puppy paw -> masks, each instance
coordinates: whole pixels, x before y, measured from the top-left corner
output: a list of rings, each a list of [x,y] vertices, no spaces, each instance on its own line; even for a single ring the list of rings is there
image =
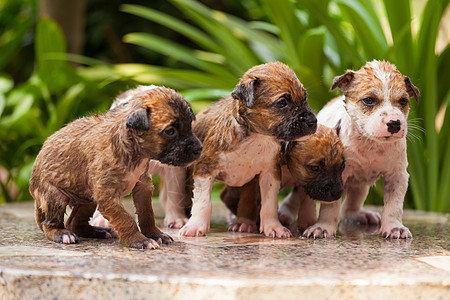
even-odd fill
[[[111,228],[109,227],[104,227],[92,226],[83,224],[78,226],[66,227],[71,230],[76,234],[81,237],[91,238],[104,239],[117,238],[119,237],[118,233]]]
[[[399,239],[407,239],[412,238],[412,235],[409,229],[401,224],[402,223],[398,224],[393,223],[393,224],[384,225],[384,223],[380,229],[380,233],[384,238]]]
[[[184,214],[182,215],[171,215],[167,214],[164,219],[164,225],[169,228],[179,229],[183,227],[188,221],[188,219]]]
[[[159,248],[159,244],[154,240],[143,235],[141,232],[138,231],[128,237],[122,237],[125,244],[132,248],[139,249],[155,249]]]
[[[151,239],[143,239],[145,240],[133,241],[128,244],[129,246],[129,247],[137,249],[155,249],[159,248],[159,245],[155,240]]]
[[[205,236],[206,232],[209,231],[209,224],[199,220],[193,220],[192,218],[180,229],[179,234],[181,236],[192,237]]]
[[[316,220],[314,219],[309,220],[305,219],[302,219],[297,221],[297,225],[299,232],[305,231],[308,228],[316,223]]]
[[[91,226],[93,227],[93,231],[96,233],[95,236],[97,238],[103,238],[107,239],[114,238],[119,238],[119,236],[118,232],[109,227],[103,227]]]
[[[107,219],[103,217],[103,216],[97,209],[94,214],[91,218],[89,222],[89,223],[91,226],[102,227],[111,227],[111,225]]]
[[[284,207],[281,207],[278,214],[279,215],[279,219],[282,225],[288,227],[290,227],[291,226],[295,219],[295,215],[293,214],[288,210],[281,209]]]
[[[292,237],[292,235],[291,231],[287,228],[278,223],[279,224],[267,225],[261,225],[260,230],[262,234],[263,232],[265,236],[275,238],[288,238]]]
[[[77,235],[72,232],[68,230],[59,230],[58,232],[54,234],[53,239],[53,241],[60,243],[67,244],[73,244],[78,243],[79,240]]]
[[[315,238],[313,239],[322,238],[327,238],[336,236],[336,228],[333,226],[329,224],[321,223],[316,223],[308,228],[303,232],[303,236],[307,237],[308,238]]]
[[[238,232],[246,232],[251,233],[256,227],[256,222],[246,218],[238,218],[238,220],[230,225],[228,228],[229,231]]]
[[[365,224],[372,225],[379,225],[381,222],[381,217],[379,213],[365,210],[359,210],[357,211],[346,211],[344,214],[344,220],[348,222],[367,225]]]
[[[162,232],[157,232],[159,233],[155,233],[148,235],[148,237],[156,241],[159,245],[163,244],[168,245],[173,243],[173,238],[167,234],[166,234]]]

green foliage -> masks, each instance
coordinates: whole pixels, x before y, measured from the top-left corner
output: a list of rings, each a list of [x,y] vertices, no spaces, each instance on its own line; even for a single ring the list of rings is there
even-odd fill
[[[348,68],[357,69],[367,61],[375,59],[386,59],[397,65],[399,70],[410,77],[421,90],[421,100],[418,105],[412,104],[410,134],[408,138],[409,155],[410,191],[406,205],[425,210],[450,211],[450,180],[449,110],[444,110],[450,100],[450,93],[448,84],[450,51],[448,47],[440,54],[435,53],[438,27],[449,0],[431,0],[427,2],[421,16],[420,30],[414,35],[411,26],[411,5],[409,0],[384,1],[384,12],[376,7],[376,1],[368,0],[282,0],[278,1],[264,0],[258,1],[267,19],[257,22],[244,20],[217,10],[211,9],[195,0],[169,0],[175,7],[186,15],[190,22],[177,19],[153,9],[135,5],[122,5],[123,11],[142,17],[171,29],[191,40],[198,47],[190,48],[157,36],[139,33],[126,34],[123,40],[168,56],[189,66],[189,72],[185,69],[160,69],[152,76],[160,76],[156,82],[170,82],[194,99],[200,93],[205,98],[215,99],[231,89],[245,71],[253,65],[279,59],[292,67],[309,91],[309,102],[317,112],[332,96],[327,93],[334,76],[341,74]],[[382,181],[368,197],[374,202],[381,204]],[[154,78],[148,77],[148,81],[138,73],[124,72],[131,78],[142,83],[155,83]],[[393,42],[389,43],[382,24],[385,12]],[[435,120],[439,110],[443,111],[443,126],[436,131]],[[128,69],[128,65],[120,65],[123,71]],[[140,67],[150,71],[154,66]],[[186,77],[186,71],[194,75]]]
[[[0,164],[7,172],[7,181],[1,184],[1,193],[0,202],[30,199],[28,192],[28,182],[35,157],[46,138],[65,124],[80,115],[86,114],[90,111],[101,109],[105,110],[110,101],[111,94],[115,94],[120,87],[115,87],[113,91],[106,89],[101,89],[95,81],[86,79],[79,75],[76,68],[64,60],[66,47],[64,37],[58,25],[52,19],[41,19],[37,25],[35,38],[36,66],[34,74],[25,82],[14,86],[13,80],[7,75],[0,76]],[[20,191],[17,195],[11,193],[12,189],[7,187],[9,183],[14,183]]]

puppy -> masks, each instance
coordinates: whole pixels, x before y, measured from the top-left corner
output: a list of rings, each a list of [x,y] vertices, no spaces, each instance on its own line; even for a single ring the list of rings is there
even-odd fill
[[[127,104],[102,114],[78,119],[58,131],[48,138],[37,157],[32,172],[30,182],[30,192],[35,200],[35,213],[37,223],[49,240],[69,244],[78,242],[78,237],[101,238],[109,237],[111,229],[89,226],[88,221],[97,206],[99,210],[119,233],[121,240],[131,247],[138,248],[157,248],[158,242],[168,243],[172,241],[171,237],[163,233],[156,227],[151,202],[153,187],[148,173],[149,161],[155,159],[166,164],[184,166],[198,158],[201,152],[201,144],[192,131],[191,124],[195,117],[190,105],[175,91],[163,87],[155,88],[139,87],[130,94]],[[122,205],[121,198],[132,192],[140,229]],[[64,215],[67,205],[72,206],[72,212],[64,226]]]
[[[162,180],[161,189],[159,197],[165,211],[164,225],[170,228],[180,228],[187,222],[188,218],[185,211],[186,208],[191,206],[191,198],[187,199],[184,184],[186,176],[185,172],[179,170],[185,170],[185,168],[161,163],[161,162],[155,159],[149,160],[148,174],[151,176],[159,174]],[[116,97],[110,108],[112,110],[118,107],[122,107],[127,104],[130,100],[140,93],[158,88],[160,86],[150,85],[148,86],[139,86],[123,93]],[[111,224],[102,215],[97,209],[89,222],[91,226],[111,227]],[[170,195],[166,192],[170,190]],[[114,230],[112,233],[115,234]]]
[[[341,216],[343,220],[364,224],[381,224],[380,233],[384,238],[411,238],[412,234],[402,223],[403,203],[408,184],[406,145],[407,125],[407,119],[409,111],[409,99],[413,97],[418,101],[419,89],[413,85],[409,77],[403,75],[389,62],[373,60],[357,71],[348,70],[345,74],[335,77],[331,90],[339,87],[344,95],[331,101],[318,114],[319,122],[333,128],[337,128],[345,150],[346,166],[343,174],[345,197],[342,207]],[[384,176],[384,208],[380,219],[379,214],[361,209],[370,188],[380,176]],[[338,217],[339,210],[337,206],[333,211],[329,211],[328,219],[314,224],[312,230],[332,232],[337,228],[334,219]]]
[[[282,154],[282,187],[292,186],[293,190],[284,200],[279,211],[280,220],[283,225],[290,226],[298,216],[297,224],[300,230],[305,230],[304,235],[315,237],[318,233],[307,229],[316,222],[316,206],[314,200],[322,200],[319,216],[319,222],[324,216],[325,206],[336,206],[336,200],[340,199],[343,191],[342,172],[345,166],[343,153],[344,149],[336,133],[331,129],[319,124],[316,133],[305,140],[297,140],[287,143],[285,150]],[[255,225],[259,202],[259,189],[255,179],[241,188],[225,187],[221,193],[221,198],[232,212],[237,216],[237,220],[229,226],[229,231],[252,232]],[[320,234],[332,237],[336,232],[324,232]]]
[[[292,70],[281,62],[274,62],[253,67],[245,73],[230,96],[223,99],[202,111],[198,114],[193,126],[195,134],[202,140],[203,151],[199,159],[192,165],[194,182],[192,215],[188,221],[180,230],[181,236],[203,236],[209,229],[211,214],[211,192],[215,179],[232,186],[241,186],[248,182],[258,174],[261,193],[261,224],[260,229],[266,236],[279,237],[291,237],[290,231],[279,223],[277,211],[277,196],[280,186],[280,170],[279,166],[280,140],[288,141],[316,132],[316,119],[306,100],[306,91]]]

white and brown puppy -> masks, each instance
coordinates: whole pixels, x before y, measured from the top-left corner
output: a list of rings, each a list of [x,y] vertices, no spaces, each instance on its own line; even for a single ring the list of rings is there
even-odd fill
[[[331,101],[318,114],[319,123],[338,129],[340,138],[344,146],[346,165],[343,175],[345,196],[341,211],[341,219],[362,224],[381,224],[380,233],[384,238],[411,238],[412,234],[402,223],[403,203],[408,184],[406,141],[407,129],[407,119],[409,111],[409,99],[413,97],[418,101],[419,89],[413,85],[409,77],[402,75],[393,64],[383,61],[370,61],[358,71],[349,70],[344,74],[335,78],[331,90],[339,87],[344,95]],[[370,188],[380,176],[384,176],[384,207],[381,217],[376,213],[361,209]],[[334,208],[328,213],[329,219],[317,223],[313,226],[322,230],[335,231],[336,223],[331,221],[339,214],[339,208]]]
[[[183,236],[203,236],[209,230],[211,214],[211,191],[215,180],[221,181],[230,186],[242,186],[259,174],[259,184],[261,192],[260,232],[273,237],[291,237],[290,231],[279,223],[277,210],[278,206],[277,196],[280,186],[280,140],[288,141],[316,132],[316,117],[308,105],[305,90],[293,71],[287,66],[279,62],[257,65],[246,72],[230,96],[223,99],[197,114],[193,127],[196,135],[202,141],[203,151],[200,157],[193,165],[193,178],[194,182],[192,216],[179,232]]]

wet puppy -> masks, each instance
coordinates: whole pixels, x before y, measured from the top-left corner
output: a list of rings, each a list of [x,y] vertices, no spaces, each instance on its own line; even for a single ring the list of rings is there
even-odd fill
[[[163,207],[165,212],[164,225],[170,228],[180,228],[187,222],[188,218],[186,214],[186,208],[191,206],[191,199],[186,196],[184,183],[186,177],[185,168],[161,163],[160,161],[153,159],[149,161],[148,174],[151,176],[159,174],[162,180],[161,188],[159,198]],[[161,87],[150,84],[149,86],[139,86],[123,93],[116,97],[110,109],[113,109],[127,105],[130,100],[140,93]],[[91,226],[111,227],[111,224],[102,215],[97,209],[89,222]],[[168,193],[170,190],[170,196]]]
[[[155,159],[166,164],[184,166],[198,158],[201,152],[201,144],[192,131],[191,124],[195,117],[189,104],[175,91],[163,87],[155,88],[139,87],[129,94],[127,104],[102,114],[83,118],[74,121],[58,131],[48,138],[37,157],[32,172],[30,182],[30,192],[35,200],[36,221],[48,239],[57,242],[70,244],[78,242],[78,237],[101,238],[109,237],[111,229],[91,226],[88,222],[98,204],[99,210],[119,233],[121,240],[131,247],[138,248],[157,248],[159,243],[170,243],[173,239],[156,228],[151,202],[153,187],[148,172],[149,161]],[[126,211],[121,203],[122,197],[132,193],[140,228]],[[64,215],[67,205],[72,206],[72,212],[64,226]]]
[[[409,99],[413,97],[418,101],[419,89],[413,85],[408,77],[401,74],[396,67],[388,62],[375,60],[370,62],[357,71],[348,70],[345,74],[335,77],[331,90],[339,87],[344,95],[331,101],[318,114],[319,122],[333,128],[339,128],[339,136],[345,148],[346,167],[343,174],[344,188],[346,195],[342,205],[341,216],[344,220],[364,224],[377,224],[381,223],[380,234],[386,238],[411,238],[412,234],[402,223],[403,203],[408,184],[406,144],[407,126],[407,119],[409,111]],[[361,209],[370,188],[380,176],[384,176],[384,208],[380,219],[379,214]],[[333,231],[336,227],[333,220],[339,215],[339,210],[336,206],[334,213],[330,213],[328,225],[321,230]]]
[[[280,170],[279,166],[280,140],[288,141],[316,132],[316,119],[306,100],[306,91],[292,70],[280,62],[257,65],[246,72],[230,96],[223,99],[199,113],[193,126],[195,134],[202,140],[203,151],[201,156],[193,165],[193,178],[194,182],[192,215],[188,222],[180,229],[180,236],[203,236],[209,229],[211,214],[211,192],[215,179],[232,186],[241,186],[248,182],[258,174],[261,193],[261,224],[260,229],[266,236],[279,237],[291,237],[290,231],[279,223],[277,211],[277,196],[280,186]]]
[[[281,187],[293,186],[292,192],[284,199],[279,211],[280,220],[283,225],[290,226],[297,219],[298,226],[305,236],[318,237],[318,232],[309,230],[309,227],[316,223],[316,209],[315,200],[321,201],[318,223],[326,216],[328,210],[336,206],[336,202],[342,195],[343,190],[342,173],[344,169],[344,148],[336,133],[331,129],[319,124],[316,133],[304,140],[297,140],[287,143],[285,150],[282,154],[282,178]],[[237,220],[229,226],[229,231],[252,232],[255,227],[259,203],[259,190],[255,179],[241,188],[225,187],[221,193],[221,198],[230,210],[237,216]],[[333,236],[336,232],[321,232],[320,234],[327,236]]]

